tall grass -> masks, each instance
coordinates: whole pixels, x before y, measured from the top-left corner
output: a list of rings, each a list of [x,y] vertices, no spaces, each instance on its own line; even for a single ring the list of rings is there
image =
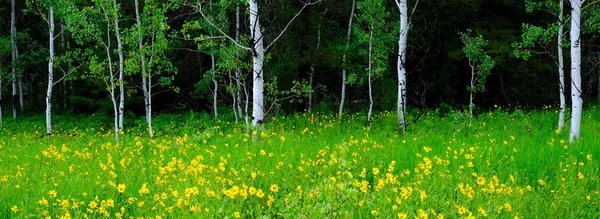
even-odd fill
[[[479,115],[470,127],[466,115],[460,112],[441,113],[437,111],[427,112],[403,134],[396,129],[394,113],[382,112],[376,115],[370,129],[364,126],[367,117],[361,114],[347,115],[341,122],[333,115],[317,114],[300,114],[270,118],[264,129],[246,133],[242,124],[234,124],[231,119],[214,120],[207,114],[160,115],[155,120],[156,139],[148,139],[143,119],[132,120],[118,144],[114,142],[109,124],[110,119],[103,116],[55,117],[55,134],[49,141],[44,134],[43,118],[39,116],[6,122],[0,133],[0,217],[46,217],[205,218],[220,217],[239,218],[274,217],[335,218],[362,217],[401,218],[483,217],[522,218],[600,218],[599,171],[600,146],[598,118],[600,114],[594,107],[584,112],[581,141],[571,145],[565,142],[569,133],[555,131],[557,113],[553,110],[508,112],[498,109]]]

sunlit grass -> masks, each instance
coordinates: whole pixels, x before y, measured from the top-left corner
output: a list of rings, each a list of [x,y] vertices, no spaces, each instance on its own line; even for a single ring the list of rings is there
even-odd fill
[[[504,218],[595,218],[600,217],[599,173],[600,141],[597,135],[599,114],[595,108],[584,111],[581,142],[571,145],[567,143],[568,133],[555,131],[556,112],[551,110],[529,112],[497,110],[479,115],[470,127],[464,114],[453,112],[442,115],[437,111],[428,112],[403,135],[396,130],[394,113],[382,112],[377,115],[371,128],[364,127],[366,117],[358,114],[349,115],[340,123],[335,116],[319,114],[300,114],[270,119],[264,129],[247,134],[244,127],[228,118],[216,121],[204,114],[164,115],[155,119],[156,139],[148,139],[143,119],[130,123],[117,145],[110,130],[110,119],[100,116],[80,117],[56,117],[56,134],[49,142],[44,135],[43,118],[35,117],[6,122],[0,135],[0,217],[25,217],[80,218],[84,217],[149,218],[254,218],[262,216],[296,218],[352,217],[413,218],[499,217]]]

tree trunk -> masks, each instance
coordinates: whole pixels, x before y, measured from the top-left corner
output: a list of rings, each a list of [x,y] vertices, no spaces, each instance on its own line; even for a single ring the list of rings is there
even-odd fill
[[[257,0],[248,0],[250,11],[250,25],[251,33],[253,40],[253,105],[252,122],[253,126],[257,126],[261,127],[264,122],[264,84],[263,71],[265,52],[263,41],[263,37],[262,32],[260,26],[259,13],[259,9]]]
[[[571,0],[572,11],[571,16],[571,28],[570,32],[571,48],[571,73],[572,85],[571,89],[572,109],[572,116],[571,120],[569,141],[572,143],[580,138],[580,128],[583,102],[581,88],[581,77],[580,73],[581,63],[580,30],[581,26],[581,8],[582,0]]]
[[[106,36],[107,40],[105,46],[104,45],[107,56],[108,62],[109,75],[110,75],[109,81],[107,84],[109,87],[109,94],[111,101],[113,105],[114,117],[114,125],[115,139],[117,143],[119,140],[119,112],[118,105],[115,93],[115,75],[113,69],[111,54],[110,25],[110,21],[108,11],[105,11],[104,16],[107,23],[106,30],[107,28]]]
[[[13,98],[12,102],[13,106],[13,118],[17,119],[16,118],[17,114],[17,105],[16,107],[17,101],[17,79],[16,74],[17,70],[16,66],[18,61],[18,57],[16,39],[16,19],[15,4],[15,0],[11,0],[11,35],[12,57],[12,94]]]
[[[408,24],[407,5],[407,0],[395,0],[399,10],[400,14],[400,28],[399,39],[398,43],[399,47],[397,64],[398,78],[398,100],[397,105],[398,123],[403,132],[406,130],[406,120],[405,116],[406,110],[406,68],[405,64],[406,58],[407,38],[409,30]]]
[[[53,7],[50,7],[49,12],[49,25],[50,23],[49,32],[49,51],[48,74],[48,84],[46,98],[46,134],[49,140],[52,134],[51,113],[51,108],[52,90],[54,81],[53,78],[54,53],[54,27],[55,29],[54,20]]]
[[[470,90],[469,109],[469,125],[470,127],[472,123],[473,113],[473,103],[475,88],[475,67],[474,63],[469,62],[469,64],[471,68],[472,72],[471,70]]]
[[[339,109],[338,113],[338,117],[341,121],[342,118],[345,99],[346,93],[347,73],[346,70],[346,60],[347,54],[346,50],[348,49],[350,43],[352,27],[353,18],[356,2],[356,0],[352,0],[352,7],[349,22],[345,47],[345,50],[343,54],[342,64],[343,69],[342,74],[342,82],[341,97]]]
[[[152,139],[153,135],[152,120],[151,107],[151,89],[149,85],[151,84],[149,75],[147,74],[146,69],[145,57],[143,49],[143,40],[142,25],[139,10],[139,0],[134,0],[135,6],[136,20],[138,28],[138,46],[139,50],[142,76],[142,87],[144,98],[144,105],[149,134]]]
[[[236,124],[239,122],[239,115],[237,109],[238,104],[237,102],[236,91],[232,91],[231,93],[232,99],[232,109],[233,111]],[[231,73],[231,71],[228,72],[229,80],[229,86],[233,86],[233,77]]]
[[[244,91],[245,101],[245,105],[244,112],[246,129],[246,133],[249,133],[250,131],[249,116],[248,109],[249,101],[249,97],[246,85],[246,83],[244,83],[242,84]]]
[[[114,18],[115,32],[117,40],[117,44],[119,59],[119,81],[118,83],[120,96],[119,103],[118,122],[118,126],[119,130],[123,130],[123,120],[125,99],[124,82],[124,67],[123,48],[120,34],[118,9],[116,0],[113,0],[114,14]]]
[[[368,80],[369,100],[369,104],[368,119],[367,123],[369,127],[371,124],[371,118],[373,106],[373,102],[372,83],[372,44],[373,38],[374,26],[372,25],[370,29],[369,46],[369,52],[368,71]]]
[[[19,101],[19,108],[21,112],[21,114],[24,110],[24,102],[23,85],[23,80],[22,82],[23,75],[21,71],[21,75],[18,77],[18,83]],[[17,47],[17,56],[19,56],[19,51]]]
[[[218,118],[218,102],[217,104],[218,98],[218,84],[215,71],[216,71],[215,64],[215,54],[211,55],[211,69],[212,79],[214,87],[213,92],[213,107],[214,115],[215,119]]]
[[[243,116],[242,105],[241,107],[242,97],[241,84],[240,80],[241,80],[240,76],[240,72],[239,68],[236,68],[235,73],[235,78],[237,89],[237,96],[236,94],[237,102],[237,107],[239,115],[241,118]],[[236,7],[236,21],[235,40],[239,42],[240,30],[240,7],[239,2]]]
[[[565,115],[566,101],[564,87],[565,87],[564,76],[564,69],[563,50],[561,44],[562,40],[563,28],[563,12],[564,4],[563,0],[560,0],[559,26],[558,39],[558,62],[559,84],[559,88],[560,106],[559,113],[558,130],[560,131],[563,129],[565,121]]]

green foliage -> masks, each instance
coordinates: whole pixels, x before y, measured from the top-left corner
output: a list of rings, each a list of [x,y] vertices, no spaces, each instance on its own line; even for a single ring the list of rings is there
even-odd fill
[[[178,92],[179,88],[172,86],[176,75],[178,71],[172,63],[169,55],[172,54],[172,44],[168,38],[168,34],[170,27],[167,23],[167,18],[166,14],[175,7],[172,2],[162,3],[150,0],[140,0],[143,7],[140,12],[141,28],[136,24],[126,31],[124,44],[129,46],[129,56],[126,60],[125,71],[128,75],[134,75],[139,73],[142,78],[152,78],[153,87],[157,85]],[[141,75],[141,57],[144,57],[146,71],[145,75]],[[140,30],[143,42],[142,49],[139,49],[139,40]]]
[[[533,48],[538,45],[547,45],[552,42],[554,38],[557,34],[559,29],[559,23],[555,23],[546,28],[541,27],[529,24],[523,24],[522,27],[523,31],[522,36],[522,41],[516,42],[512,44],[513,48],[514,48],[513,55],[519,58],[523,58],[524,60],[528,60],[531,56],[531,52]]]
[[[278,89],[278,79],[276,75],[268,80],[266,80],[264,85],[265,89],[265,99],[267,104],[271,104],[265,107],[266,111],[265,114],[279,114],[283,101],[287,101],[292,104],[296,102],[301,104],[304,100],[312,90],[306,80],[300,81],[292,81],[293,86],[288,90],[282,90]]]
[[[494,60],[486,53],[484,49],[487,45],[487,41],[483,39],[482,35],[472,36],[472,32],[469,28],[466,33],[461,31],[459,34],[464,45],[462,50],[463,52],[469,60],[469,63],[473,70],[475,72],[471,73],[476,75],[475,83],[467,88],[469,92],[475,93],[478,92],[485,92],[485,84],[486,80],[495,64]]]
[[[368,67],[364,67],[365,72],[375,78],[382,76],[385,71],[387,71],[389,64],[388,55],[392,52],[393,47],[389,46],[394,44],[394,35],[388,32],[391,24],[388,21],[390,14],[386,9],[384,0],[366,0],[366,1],[357,1],[357,13],[355,14],[357,22],[357,27],[353,29],[355,33],[357,43],[361,45],[359,49],[359,55],[365,60],[369,60],[368,53],[368,46],[371,39],[371,34],[373,35],[372,42],[372,68],[370,73]]]

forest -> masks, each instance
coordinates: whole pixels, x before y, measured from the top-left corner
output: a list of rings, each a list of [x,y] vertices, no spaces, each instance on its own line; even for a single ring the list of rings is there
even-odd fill
[[[587,0],[9,0],[0,3],[0,218],[91,218],[441,218],[518,217],[600,218],[600,169],[598,144],[600,85],[600,2]]]

